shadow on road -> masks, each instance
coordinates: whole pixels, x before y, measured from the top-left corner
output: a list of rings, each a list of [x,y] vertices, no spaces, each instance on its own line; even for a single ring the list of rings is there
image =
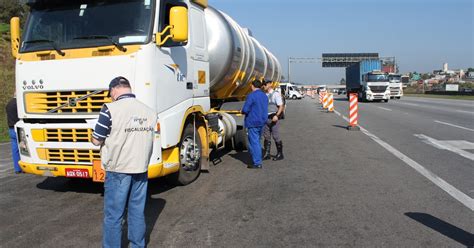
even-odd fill
[[[146,233],[145,236],[147,247],[149,243],[151,235],[154,229],[158,219],[166,204],[166,200],[159,198],[155,198],[151,195],[149,195],[146,203],[145,210]],[[128,226],[126,222],[123,226],[122,237],[122,247],[129,247],[130,244],[128,240]],[[127,221],[127,216],[125,216],[123,220]]]
[[[229,154],[229,156],[235,159],[240,161],[246,166],[252,164],[253,164],[253,162],[251,156],[248,151],[242,151],[244,152],[239,152],[231,154]]]
[[[99,194],[103,195],[103,183],[95,183],[90,180],[72,178],[56,177],[49,177],[44,180],[36,185],[38,189],[47,190],[62,192],[75,192],[80,193]]]
[[[473,234],[448,223],[429,214],[413,212],[409,212],[404,214],[414,220],[442,234],[445,236],[450,238],[470,248],[474,247],[474,234]]]
[[[347,130],[349,128],[347,126],[339,125],[331,125],[334,127],[345,129]]]

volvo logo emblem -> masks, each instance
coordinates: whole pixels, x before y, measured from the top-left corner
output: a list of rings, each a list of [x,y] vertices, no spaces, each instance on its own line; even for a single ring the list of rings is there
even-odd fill
[[[75,107],[77,104],[77,99],[75,98],[69,98],[68,101],[68,105],[72,107]]]

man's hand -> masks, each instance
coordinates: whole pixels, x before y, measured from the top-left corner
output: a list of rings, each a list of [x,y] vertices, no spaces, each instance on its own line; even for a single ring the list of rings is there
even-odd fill
[[[103,140],[98,140],[93,137],[92,138],[92,143],[97,146],[101,146],[104,142]]]
[[[277,115],[274,115],[272,118],[272,122],[277,122],[279,120]]]

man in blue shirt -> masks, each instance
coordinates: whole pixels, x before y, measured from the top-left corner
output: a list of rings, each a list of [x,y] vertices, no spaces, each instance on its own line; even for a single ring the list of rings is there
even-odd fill
[[[244,124],[247,129],[248,133],[248,137],[249,149],[253,161],[253,165],[248,165],[248,168],[262,168],[262,150],[260,142],[260,138],[262,134],[263,128],[266,123],[268,116],[268,98],[265,93],[261,89],[262,83],[258,80],[254,80],[251,85],[252,92],[247,96],[245,103],[242,110],[242,113],[245,114],[245,122]]]

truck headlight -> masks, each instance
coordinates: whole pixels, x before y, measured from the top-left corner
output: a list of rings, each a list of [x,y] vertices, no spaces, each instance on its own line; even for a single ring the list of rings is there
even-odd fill
[[[28,147],[26,136],[25,132],[23,128],[17,128],[17,135],[19,150],[21,154],[26,156],[30,156],[30,153]]]

